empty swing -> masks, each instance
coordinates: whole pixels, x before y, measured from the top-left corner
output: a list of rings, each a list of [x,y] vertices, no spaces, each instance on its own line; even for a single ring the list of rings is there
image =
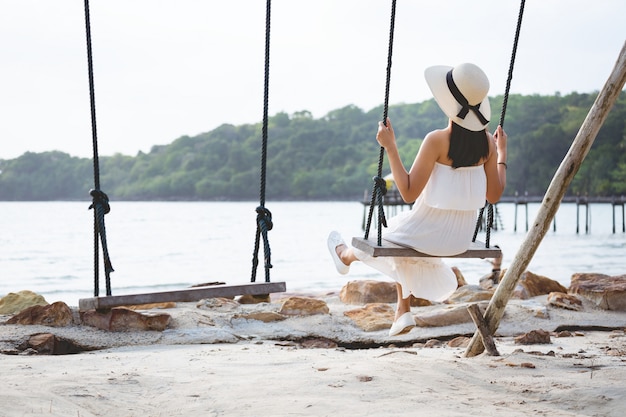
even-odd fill
[[[384,211],[384,202],[383,198],[386,192],[386,182],[382,176],[382,168],[385,150],[381,145],[379,154],[377,175],[373,179],[373,186],[369,213],[365,229],[365,237],[353,237],[351,245],[373,257],[440,257],[421,252],[412,248],[387,241],[383,243],[382,238],[382,226],[387,227]],[[479,212],[473,237],[469,247],[464,252],[454,255],[442,257],[459,258],[499,258],[503,256],[499,247],[490,247],[490,233],[493,223],[493,205],[487,201]],[[385,92],[383,116],[383,124],[387,120],[394,31],[396,9],[395,0],[392,0],[391,20],[390,29]],[[524,0],[522,0],[519,13],[503,103],[499,125],[504,126],[504,120],[519,36],[524,6]],[[368,237],[372,221],[374,207],[377,207],[377,215],[378,236],[376,242]],[[484,243],[477,240],[477,235],[482,223],[485,208],[487,208],[486,231],[486,239]]]
[[[282,292],[286,290],[285,282],[270,282],[269,271],[271,267],[270,247],[267,232],[272,229],[271,213],[265,207],[265,171],[267,146],[269,63],[269,44],[271,5],[271,0],[267,0],[266,6],[265,81],[261,173],[260,205],[257,209],[257,229],[254,253],[251,283],[242,285],[230,285],[202,286],[173,291],[126,295],[112,296],[110,274],[113,270],[108,251],[104,216],[110,211],[109,198],[100,188],[94,87],[89,6],[88,0],[84,0],[89,81],[92,131],[94,175],[95,188],[90,191],[93,201],[89,208],[94,210],[94,298],[79,299],[79,310],[103,310],[120,306],[167,302],[190,302],[205,298],[222,297],[231,297],[239,295],[266,295],[270,293]],[[256,271],[258,262],[257,257],[261,236],[264,243],[265,283],[255,283]],[[101,241],[106,277],[106,297],[99,297],[99,245]]]

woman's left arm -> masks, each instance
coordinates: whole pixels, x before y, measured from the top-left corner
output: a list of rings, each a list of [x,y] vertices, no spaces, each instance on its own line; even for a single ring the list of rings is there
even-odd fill
[[[498,126],[493,136],[489,135],[490,143],[490,155],[484,166],[485,171],[487,178],[487,193],[486,197],[487,201],[493,204],[498,202],[502,195],[506,185],[507,157],[507,137],[506,133],[501,126]]]

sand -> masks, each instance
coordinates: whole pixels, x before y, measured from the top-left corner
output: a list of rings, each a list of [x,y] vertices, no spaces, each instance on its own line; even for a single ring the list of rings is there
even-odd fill
[[[500,356],[481,355],[466,359],[464,347],[450,347],[447,342],[459,336],[472,336],[473,323],[434,328],[416,328],[407,334],[390,340],[385,331],[363,332],[341,313],[356,306],[345,306],[334,296],[326,298],[332,313],[324,316],[298,317],[272,323],[235,318],[242,311],[271,308],[270,304],[202,310],[189,302],[166,311],[173,316],[171,328],[165,331],[112,333],[79,326],[58,329],[41,326],[0,326],[0,341],[4,348],[42,330],[101,349],[70,355],[0,355],[0,374],[4,383],[0,395],[0,416],[195,416],[415,416],[623,416],[626,408],[626,313],[607,312],[586,306],[583,313],[545,307],[543,298],[510,302],[495,340]],[[513,339],[520,333],[540,328],[552,332],[551,344],[519,345]],[[567,337],[557,337],[557,330],[568,328]],[[413,308],[415,314],[429,311]],[[543,308],[546,316],[536,313]]]

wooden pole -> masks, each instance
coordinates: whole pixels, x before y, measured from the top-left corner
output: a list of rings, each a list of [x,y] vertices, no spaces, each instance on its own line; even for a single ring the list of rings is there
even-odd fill
[[[468,306],[467,309],[481,337],[482,344],[486,349],[488,354],[492,356],[500,356],[500,355],[496,348],[495,343],[482,314],[478,305],[474,303]]]
[[[621,50],[613,70],[603,88],[600,92],[576,136],[567,154],[561,163],[550,184],[545,194],[540,208],[530,230],[497,288],[485,312],[484,318],[489,327],[490,334],[494,334],[498,327],[508,301],[511,296],[519,278],[526,269],[539,245],[549,228],[550,224],[558,209],[566,190],[580,167],[608,113],[617,99],[626,81],[626,41]],[[465,357],[472,357],[484,352],[484,347],[478,330],[474,335],[465,353]]]

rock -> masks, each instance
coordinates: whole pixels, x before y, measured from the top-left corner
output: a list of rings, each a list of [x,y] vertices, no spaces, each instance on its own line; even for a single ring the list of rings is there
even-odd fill
[[[517,308],[519,308],[524,315],[530,315],[536,317],[536,318],[547,319],[549,318],[549,311],[546,304],[538,299],[535,298],[527,300],[523,300],[518,304]]]
[[[56,302],[52,304],[43,306],[37,305],[27,308],[9,319],[6,323],[9,324],[34,325],[42,325],[54,327],[60,327],[67,326],[72,323],[73,317],[71,309],[64,302]]]
[[[581,300],[577,296],[560,292],[551,292],[548,296],[547,300],[549,305],[570,310],[579,311],[583,308]]]
[[[47,333],[41,333],[30,336],[25,346],[19,346],[25,348],[31,348],[35,350],[40,353],[52,353],[54,350],[54,346],[56,342],[55,334]]]
[[[283,303],[279,312],[285,315],[297,315],[306,316],[320,314],[329,314],[329,308],[325,301],[312,298],[300,297],[293,296],[286,299]]]
[[[428,339],[424,345],[425,348],[434,348],[440,346],[441,346],[442,342],[437,339]]]
[[[306,339],[301,342],[301,347],[303,348],[312,349],[316,348],[323,349],[334,349],[338,347],[336,342],[328,339],[322,338],[314,338],[312,339]]]
[[[29,349],[33,349],[39,354],[44,354],[59,355],[80,353],[86,350],[86,348],[70,340],[55,336],[54,334],[48,333],[39,333],[31,336],[20,348],[24,351]]]
[[[369,280],[360,280],[347,283],[340,291],[340,300],[346,304],[355,305],[362,305],[374,303],[397,303],[397,298],[396,283],[392,282]],[[410,305],[413,307],[420,307],[433,305],[430,301],[425,299],[415,297],[410,295]]]
[[[340,290],[340,300],[346,304],[355,305],[363,305],[371,303],[394,303],[397,301],[396,282],[368,280],[358,280],[349,282]]]
[[[44,297],[29,290],[25,290],[15,293],[9,293],[0,299],[0,314],[14,314],[33,306],[44,306],[49,304]]]
[[[457,281],[457,286],[460,287],[468,285],[467,282],[462,273],[458,267],[452,266],[454,267],[451,267],[452,270],[455,274]]]
[[[466,285],[457,289],[445,302],[449,304],[456,303],[461,303],[476,302],[481,301],[490,300],[493,294],[493,291],[485,289],[478,285]]]
[[[83,324],[95,327],[104,330],[120,332],[119,331],[143,330],[162,331],[169,325],[170,315],[165,313],[142,313],[123,307],[117,307],[105,312],[99,312],[95,310],[82,311],[80,316]]]
[[[502,279],[506,270],[494,269],[493,268],[492,272],[484,276],[479,279],[479,285],[483,288],[487,290],[491,290],[495,291],[495,289],[499,283]]]
[[[516,344],[530,345],[535,344],[551,344],[550,333],[544,330],[540,329],[538,330],[533,330],[520,336],[516,336],[514,340]]]
[[[207,310],[229,311],[236,310],[240,308],[240,304],[238,302],[228,298],[222,297],[217,297],[200,300],[195,306],[200,309]]]
[[[267,294],[253,295],[247,294],[249,295],[243,295],[236,300],[241,304],[250,304],[269,303],[271,302],[270,295],[271,294]]]
[[[176,303],[174,302],[163,302],[159,303],[152,303],[136,305],[128,306],[126,307],[132,310],[140,310],[163,309],[167,309],[176,308]]]
[[[350,318],[354,322],[356,326],[367,332],[389,329],[393,323],[395,315],[393,308],[389,304],[381,303],[366,304],[363,308],[351,310],[344,312],[344,315]]]
[[[232,317],[236,319],[240,318],[248,320],[254,320],[261,321],[266,323],[280,321],[287,319],[285,316],[276,312],[268,311],[260,311],[258,312],[252,312],[243,314],[239,314]]]
[[[471,338],[466,336],[459,336],[449,341],[448,340],[447,346],[453,348],[457,347],[460,348],[466,348],[468,347],[471,340]]]
[[[414,297],[412,294],[410,297],[410,303],[411,307],[424,307],[434,305],[431,301],[421,298]]]
[[[569,294],[576,294],[592,302],[598,307],[607,310],[622,311],[626,311],[626,275],[614,276],[592,273],[579,273],[573,275],[569,289]]]
[[[467,305],[451,305],[445,309],[421,313],[415,315],[415,320],[418,327],[440,327],[464,323],[472,322],[472,318],[467,310]],[[482,312],[484,313],[487,303],[484,302],[479,304]]]
[[[513,296],[520,299],[527,299],[542,295],[546,295],[552,292],[567,292],[566,288],[556,281],[540,275],[535,274],[529,271],[525,271],[521,276],[515,289],[514,288]]]

